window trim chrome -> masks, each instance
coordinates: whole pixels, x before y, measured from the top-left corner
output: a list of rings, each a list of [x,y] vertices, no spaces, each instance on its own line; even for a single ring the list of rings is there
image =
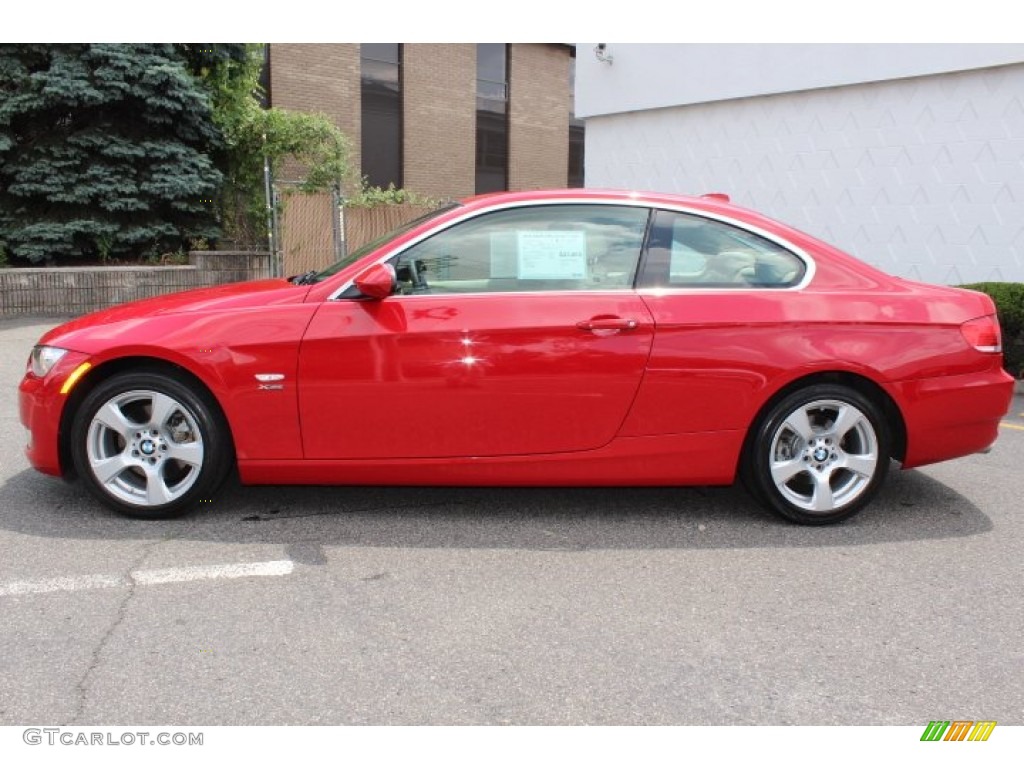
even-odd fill
[[[546,208],[563,205],[594,205],[624,207],[641,207],[651,211],[665,210],[715,220],[759,236],[778,245],[802,261],[806,268],[802,279],[794,286],[776,287],[743,286],[734,289],[717,286],[678,286],[659,288],[638,288],[631,286],[613,292],[631,291],[644,295],[660,295],[668,293],[723,293],[734,294],[744,292],[788,292],[801,290],[811,283],[816,272],[816,262],[806,251],[782,237],[738,219],[687,205],[662,202],[654,203],[636,199],[622,200],[566,197],[553,200],[523,200],[500,203],[481,209],[470,210],[429,230],[413,239],[387,251],[366,268],[383,263],[425,240],[465,221],[498,211],[529,207]],[[478,296],[552,294],[552,291],[497,291],[423,295]],[[354,284],[354,276],[329,295],[325,301],[335,301]],[[393,298],[418,298],[414,294],[390,297]],[[564,291],[570,293],[590,293],[602,291]],[[641,254],[638,254],[638,270],[640,266]]]

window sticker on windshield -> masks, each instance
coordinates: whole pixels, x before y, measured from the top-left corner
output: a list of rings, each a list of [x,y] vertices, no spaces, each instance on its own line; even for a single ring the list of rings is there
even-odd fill
[[[518,280],[529,280],[585,279],[587,275],[586,236],[583,231],[519,231],[518,236]]]

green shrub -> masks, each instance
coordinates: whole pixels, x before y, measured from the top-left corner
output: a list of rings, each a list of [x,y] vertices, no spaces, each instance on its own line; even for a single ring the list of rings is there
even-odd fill
[[[987,282],[965,285],[961,287],[983,292],[990,296],[995,303],[1003,335],[1004,367],[1015,377],[1024,379],[1024,283]]]
[[[360,191],[345,200],[345,204],[350,207],[364,207],[369,208],[381,205],[396,205],[407,204],[431,206],[439,205],[439,201],[433,199],[404,188],[396,188],[392,183],[386,188],[370,186],[364,177]]]

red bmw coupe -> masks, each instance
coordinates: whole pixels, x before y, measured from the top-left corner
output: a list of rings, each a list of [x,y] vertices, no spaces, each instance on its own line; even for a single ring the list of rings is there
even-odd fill
[[[149,518],[175,516],[210,498],[233,468],[245,484],[446,485],[723,485],[740,478],[759,501],[794,522],[816,524],[840,521],[862,508],[880,488],[893,458],[906,469],[982,451],[992,443],[1010,402],[1013,380],[1002,370],[1000,332],[992,300],[977,292],[915,283],[889,276],[806,234],[729,203],[723,194],[694,197],[584,190],[485,195],[437,210],[321,272],[186,292],[127,304],[76,319],[47,333],[33,350],[20,389],[20,418],[31,433],[27,456],[42,473],[80,479],[101,502],[124,514]]]

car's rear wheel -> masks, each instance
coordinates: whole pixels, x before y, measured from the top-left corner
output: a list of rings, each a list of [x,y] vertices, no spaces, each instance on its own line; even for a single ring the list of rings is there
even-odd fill
[[[86,396],[74,418],[70,437],[72,454],[77,473],[91,493],[109,508],[132,517],[165,518],[182,514],[201,500],[209,499],[225,478],[231,463],[231,445],[222,416],[205,393],[197,391],[182,380],[162,372],[150,371],[116,374],[101,383]]]
[[[889,429],[880,408],[868,398],[851,388],[835,385],[813,385],[795,392],[783,398],[768,411],[755,428],[745,459],[744,474],[756,497],[784,517],[801,524],[825,524],[847,519],[865,506],[877,493],[888,471],[890,460]]]

